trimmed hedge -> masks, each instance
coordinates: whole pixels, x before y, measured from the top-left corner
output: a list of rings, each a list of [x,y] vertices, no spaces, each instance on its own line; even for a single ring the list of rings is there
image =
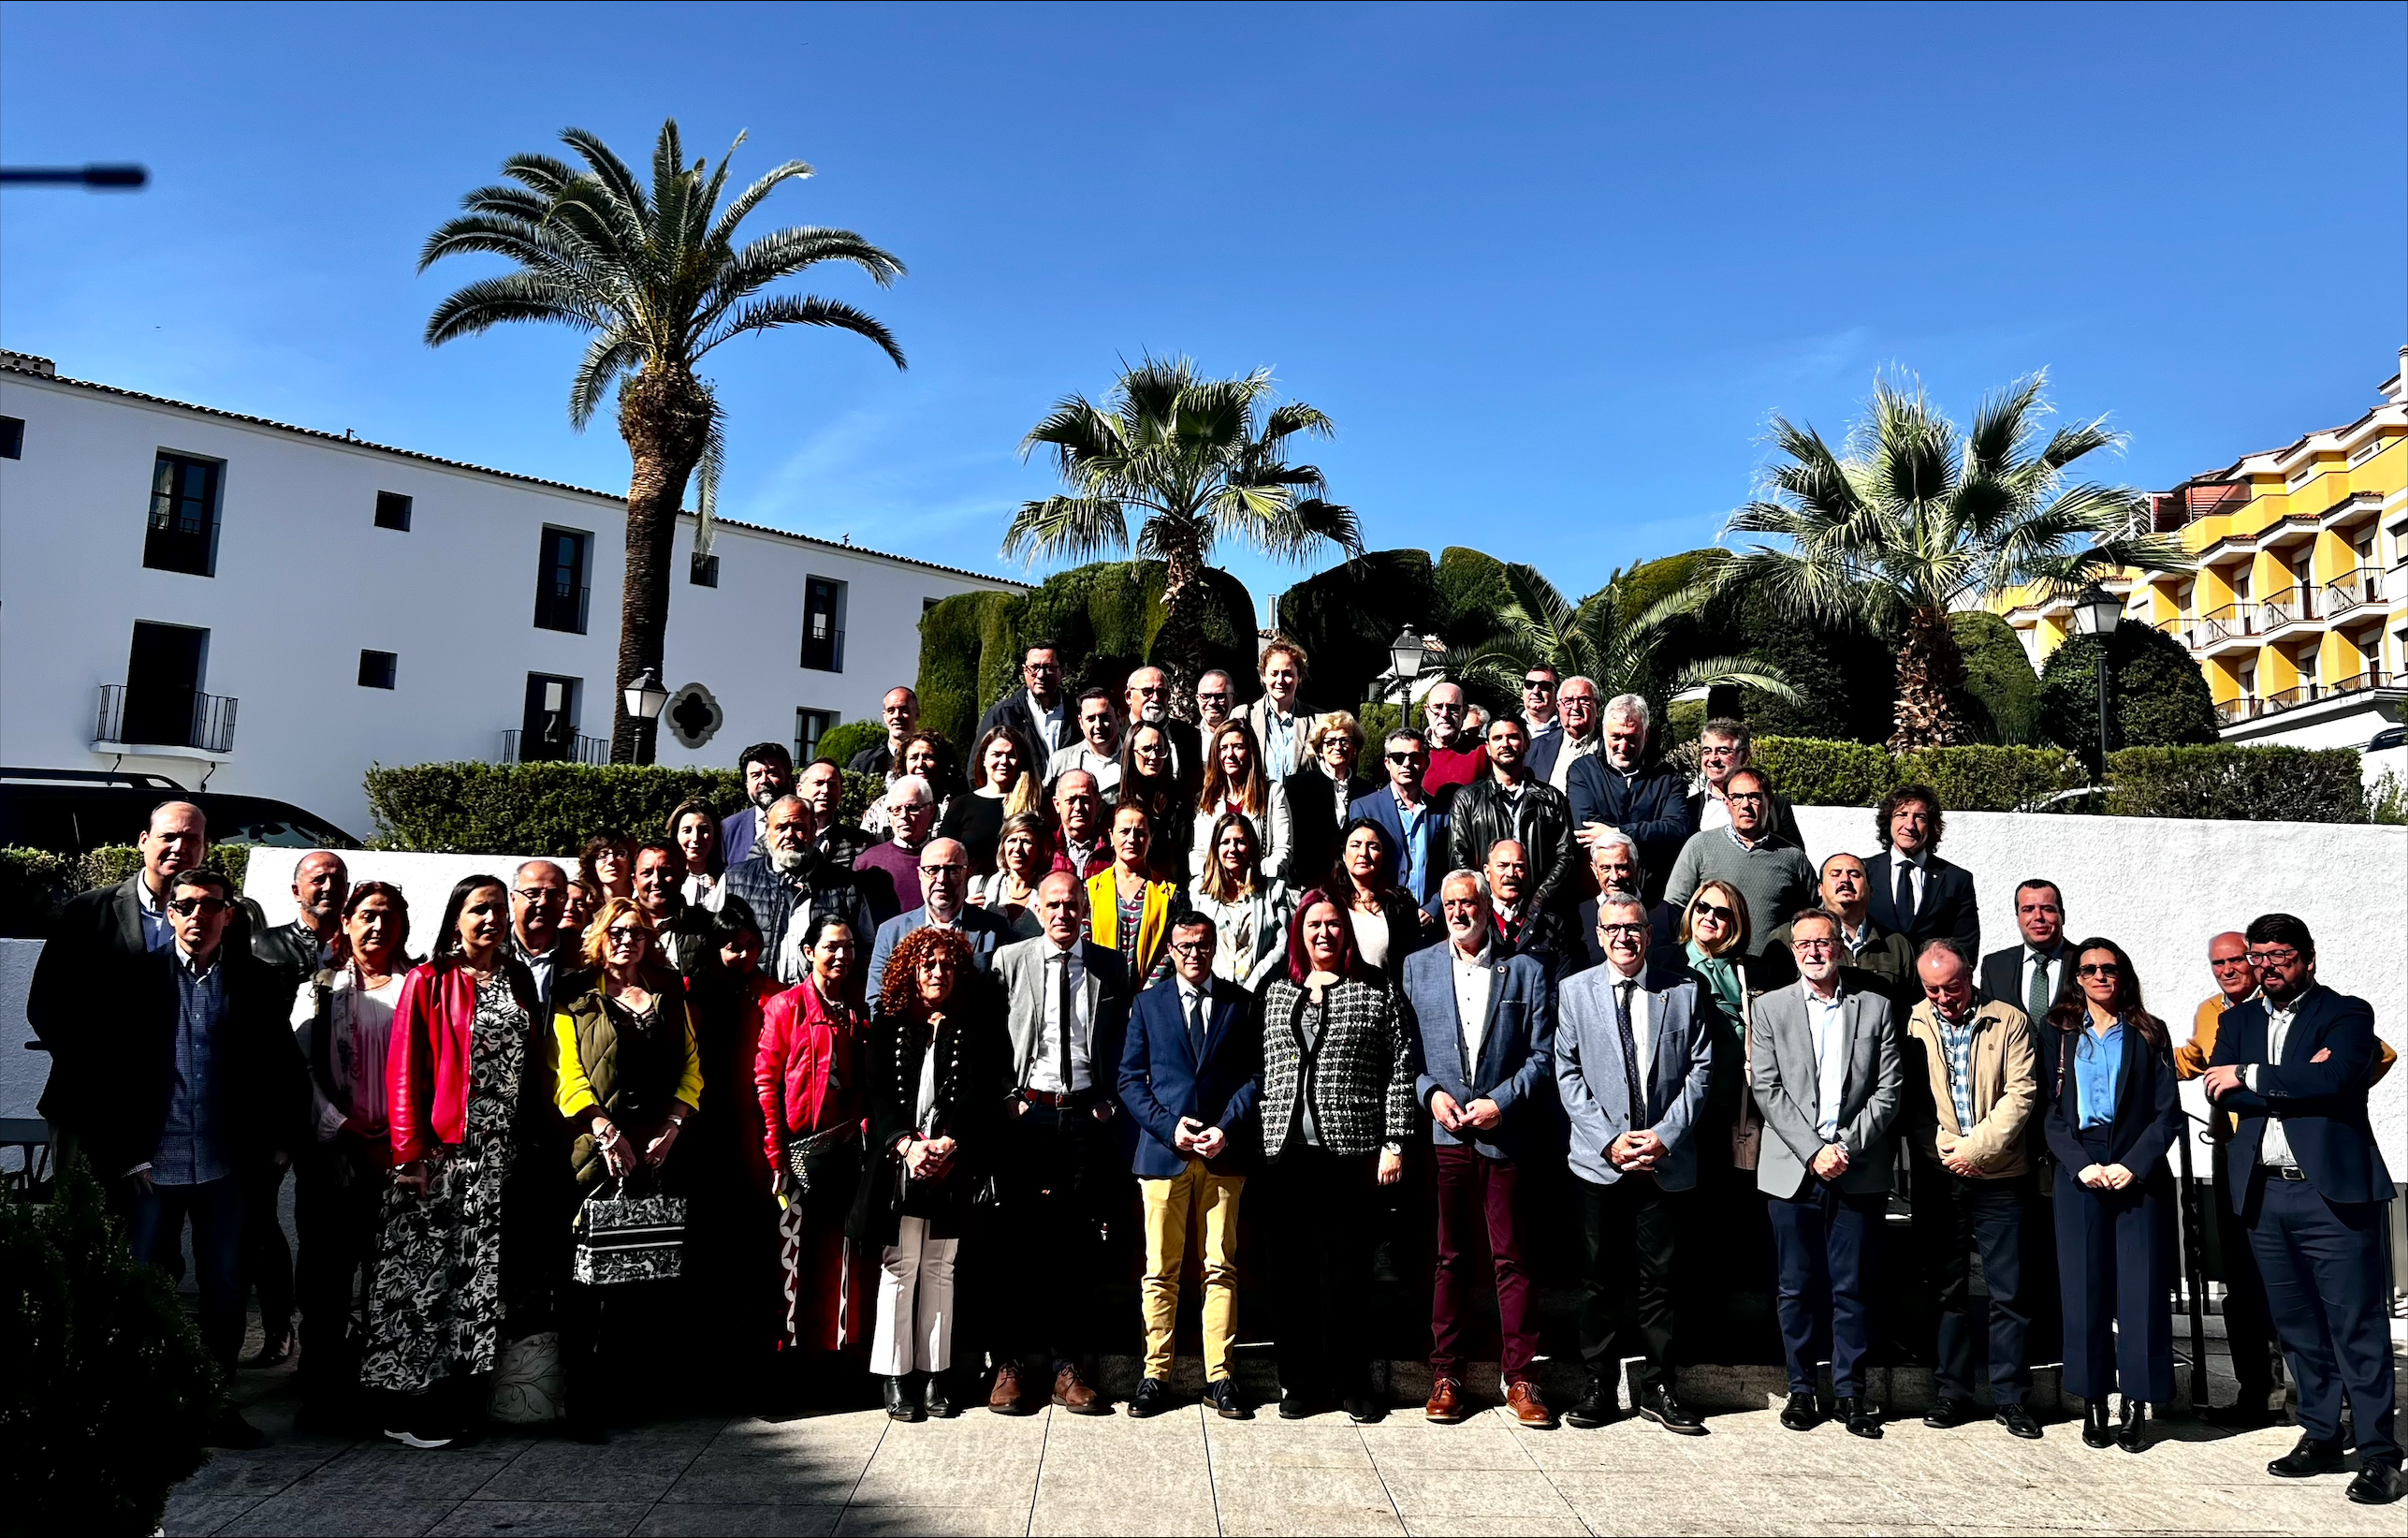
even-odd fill
[[[1754,762],[1772,775],[1776,790],[1795,804],[1871,807],[1897,784],[1919,782],[1933,785],[1951,811],[2011,811],[2035,809],[2059,792],[2082,787],[2088,781],[2076,759],[2060,750],[2006,746],[1968,746],[1923,750],[1894,757],[1877,744],[1768,736],[1755,740]]]
[[[2370,820],[2369,798],[2363,784],[2360,754],[2355,749],[2313,750],[2277,746],[2214,745],[2127,748],[2110,754],[2109,812],[2120,815],[2234,820],[2361,823]]]
[[[133,845],[100,846],[76,858],[47,851],[22,847],[0,848],[0,936],[33,938],[46,935],[52,916],[74,896],[91,888],[116,886],[140,869],[140,852]],[[246,874],[251,844],[212,845],[206,865],[225,872],[240,889]]]
[[[823,734],[817,751],[819,756],[830,758],[840,766],[848,765],[854,756],[883,742],[885,737],[885,726],[883,719],[866,719],[839,724]]]
[[[1773,736],[1754,739],[1751,762],[1770,774],[1776,791],[1796,805],[1873,806],[1897,783],[1890,755],[1884,747],[1870,743]]]
[[[548,763],[506,765],[458,762],[369,769],[364,781],[375,826],[373,847],[428,852],[518,855],[575,857],[592,834],[610,830],[639,839],[665,835],[668,815],[687,798],[702,798],[723,816],[744,805],[741,778],[733,770],[643,766]],[[846,771],[843,815],[856,820],[883,787],[875,778]]]

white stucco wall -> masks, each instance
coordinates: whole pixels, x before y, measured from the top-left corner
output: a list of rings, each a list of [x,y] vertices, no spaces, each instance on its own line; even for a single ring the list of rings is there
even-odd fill
[[[2215,989],[2205,960],[2208,939],[2266,912],[2289,912],[2302,918],[2317,937],[2321,981],[2372,1003],[2379,1033],[2396,1048],[2408,1050],[2408,828],[1965,813],[1950,813],[1941,853],[1975,875],[1985,953],[2018,942],[2012,899],[2018,882],[2037,876],[2059,884],[2073,937],[2105,934],[2132,955],[2149,1007],[2186,1040],[2193,1011]],[[1868,857],[1878,850],[1872,810],[1799,807],[1796,815],[1813,858],[1844,850]],[[2408,1069],[2377,1086],[2370,1114],[2387,1164],[2395,1175],[2408,1175]],[[2205,1108],[2195,1088],[2185,1092],[2195,1112]]]
[[[534,483],[372,447],[10,372],[0,375],[0,413],[24,419],[22,459],[0,461],[0,762],[14,767],[107,769],[113,759],[90,746],[100,684],[124,682],[134,622],[143,620],[208,629],[204,690],[241,701],[233,750],[208,787],[286,798],[364,838],[371,832],[360,775],[371,765],[494,757],[503,731],[520,726],[529,672],[581,679],[578,729],[589,737],[611,735],[625,512],[620,497]],[[718,588],[689,583],[690,520],[677,540],[664,674],[668,688],[700,681],[727,712],[718,736],[693,754],[661,732],[661,762],[727,765],[752,740],[794,741],[796,708],[834,710],[841,721],[875,718],[884,690],[917,677],[918,623],[927,600],[1014,585],[822,540],[722,524]],[[145,569],[142,555],[153,463],[164,449],[224,461],[215,577]],[[591,535],[587,634],[534,627],[539,540],[547,523]],[[844,672],[800,667],[804,580],[811,575],[846,582]],[[363,648],[398,653],[395,690],[360,688],[357,671]],[[412,528],[404,534],[373,525],[378,491],[412,496]],[[124,765],[197,785],[205,763],[162,756]]]

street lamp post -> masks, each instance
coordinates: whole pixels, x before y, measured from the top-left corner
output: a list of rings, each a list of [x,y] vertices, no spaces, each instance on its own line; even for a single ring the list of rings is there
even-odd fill
[[[1399,632],[1391,646],[1392,666],[1400,690],[1400,710],[1399,729],[1409,726],[1410,689],[1423,664],[1425,653],[1423,638],[1408,626]]]
[[[2121,618],[2122,601],[2094,580],[2074,601],[2073,617],[2077,632],[2098,641],[2097,660],[2100,777],[2104,781],[2110,743],[2109,727],[2109,656],[2113,632]]]
[[[638,723],[655,723],[670,697],[669,692],[659,681],[656,669],[649,666],[622,690],[622,702],[628,715]],[[652,743],[639,732],[636,745],[639,761],[649,761],[656,755],[646,752]]]

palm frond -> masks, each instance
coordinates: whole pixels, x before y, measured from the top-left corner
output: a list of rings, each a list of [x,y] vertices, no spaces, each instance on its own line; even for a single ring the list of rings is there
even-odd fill
[[[554,321],[590,330],[601,323],[578,295],[539,272],[520,271],[501,274],[466,285],[439,302],[426,325],[425,341],[434,345],[463,336],[475,334],[501,324],[524,321]]]
[[[1005,557],[1085,557],[1128,546],[1125,513],[1119,503],[1102,498],[1057,496],[1023,504],[1016,513],[1002,543]]]
[[[852,305],[813,296],[776,295],[746,304],[692,350],[697,359],[737,335],[792,325],[810,325],[847,330],[874,342],[900,370],[908,365],[899,345],[887,327]]]

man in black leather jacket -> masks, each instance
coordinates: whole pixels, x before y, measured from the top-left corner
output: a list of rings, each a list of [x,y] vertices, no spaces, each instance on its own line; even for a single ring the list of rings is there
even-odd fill
[[[1527,731],[1518,717],[1501,716],[1488,725],[1485,737],[1487,762],[1484,771],[1458,791],[1452,803],[1451,862],[1453,869],[1482,870],[1495,844],[1510,840],[1524,845],[1531,873],[1530,904],[1540,910],[1559,910],[1578,901],[1573,877],[1574,842],[1569,804],[1564,794],[1529,775],[1525,758],[1528,741]]]

